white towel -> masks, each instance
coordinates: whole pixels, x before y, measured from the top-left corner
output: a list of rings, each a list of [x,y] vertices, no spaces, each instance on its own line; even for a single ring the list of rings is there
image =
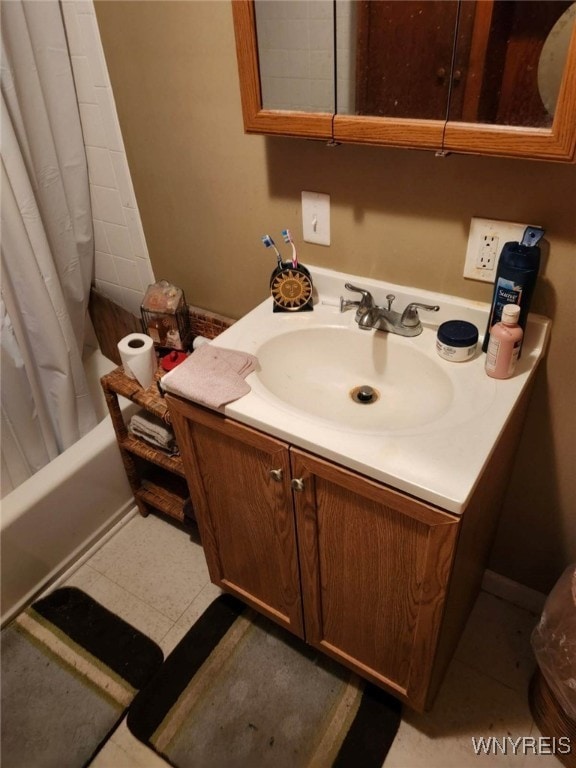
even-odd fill
[[[164,390],[181,396],[212,408],[218,408],[247,394],[251,389],[244,379],[257,367],[257,358],[248,353],[216,347],[210,344],[205,344],[197,349],[182,363],[161,378],[161,385]]]
[[[140,411],[132,416],[130,424],[143,432],[149,433],[158,439],[166,442],[174,438],[173,430],[157,417],[150,413],[145,411]]]
[[[128,429],[131,434],[169,452],[173,453],[177,452],[177,447],[173,431],[168,427],[158,418],[148,412],[140,411],[132,416]]]

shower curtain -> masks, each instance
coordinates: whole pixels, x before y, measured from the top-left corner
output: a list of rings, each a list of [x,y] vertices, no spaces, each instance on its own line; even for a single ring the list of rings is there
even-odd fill
[[[94,252],[87,165],[70,59],[60,5],[57,0],[1,2],[2,51],[1,74],[1,156],[2,160],[0,341],[1,359],[2,494],[19,484],[90,430],[97,423],[81,363]]]

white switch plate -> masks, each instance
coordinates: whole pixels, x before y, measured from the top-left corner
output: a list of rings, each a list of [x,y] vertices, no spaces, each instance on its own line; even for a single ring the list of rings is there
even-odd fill
[[[303,237],[304,241],[317,244],[330,246],[330,196],[327,194],[304,191],[302,193],[302,211]]]
[[[471,221],[467,250],[463,274],[465,278],[494,283],[497,269],[498,259],[506,242],[515,241],[520,243],[527,225],[519,223],[485,219],[473,217]]]

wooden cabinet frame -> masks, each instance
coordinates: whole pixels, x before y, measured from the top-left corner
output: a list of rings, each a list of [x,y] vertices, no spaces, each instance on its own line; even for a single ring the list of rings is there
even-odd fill
[[[260,82],[254,5],[252,0],[232,0],[232,7],[235,32],[244,125],[246,133],[260,133],[329,140],[332,134],[332,113],[312,113],[263,109]]]
[[[558,98],[558,104],[551,128],[535,128],[436,120],[398,119],[324,113],[310,113],[262,109],[255,20],[253,0],[231,0],[234,24],[244,124],[245,132],[320,139],[329,141],[425,149],[437,151],[570,162],[575,160],[576,150],[576,27],[573,33],[566,63],[566,72]]]

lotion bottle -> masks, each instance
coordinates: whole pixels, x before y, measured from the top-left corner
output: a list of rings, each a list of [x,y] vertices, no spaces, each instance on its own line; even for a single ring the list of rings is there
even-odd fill
[[[485,366],[487,375],[493,378],[502,379],[510,378],[513,374],[522,344],[523,331],[518,323],[520,314],[520,306],[516,304],[508,304],[503,307],[501,321],[490,328],[490,339],[487,351]]]

